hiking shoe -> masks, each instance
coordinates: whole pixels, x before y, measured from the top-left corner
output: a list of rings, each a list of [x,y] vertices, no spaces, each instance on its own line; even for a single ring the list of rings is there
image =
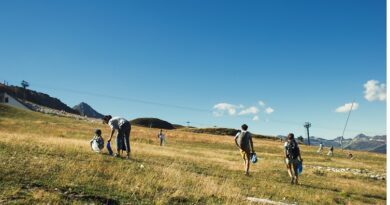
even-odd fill
[[[290,182],[293,186],[294,182],[294,178],[291,178],[291,182]]]
[[[295,178],[295,185],[299,185],[297,178],[296,180]]]
[[[115,157],[119,158],[120,156],[120,155],[116,153],[114,156]]]

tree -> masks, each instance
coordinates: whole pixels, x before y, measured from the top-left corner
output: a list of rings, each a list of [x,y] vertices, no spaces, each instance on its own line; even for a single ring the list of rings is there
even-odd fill
[[[24,89],[24,102],[26,99],[26,88],[29,87],[29,83],[27,81],[23,80],[21,83],[21,84]]]
[[[299,142],[304,143],[304,138],[301,136],[300,135],[297,139]]]

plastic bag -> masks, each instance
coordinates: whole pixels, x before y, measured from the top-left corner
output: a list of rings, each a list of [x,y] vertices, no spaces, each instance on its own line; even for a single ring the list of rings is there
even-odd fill
[[[109,153],[109,155],[113,155],[113,152],[111,148],[110,141],[108,142],[107,143],[106,147]]]
[[[302,172],[303,170],[302,162],[300,160],[299,163],[297,165],[297,170],[299,176]]]
[[[251,156],[251,161],[254,165],[258,160],[256,154],[257,153],[252,153]]]

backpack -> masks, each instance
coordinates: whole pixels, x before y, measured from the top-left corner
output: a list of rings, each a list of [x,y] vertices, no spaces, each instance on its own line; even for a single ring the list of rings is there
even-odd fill
[[[238,141],[239,139],[238,143],[241,149],[245,149],[245,150],[250,147],[249,134],[248,132],[241,132],[238,136]]]
[[[287,150],[288,158],[291,159],[296,159],[299,155],[299,148],[297,142],[294,140],[290,141],[292,142],[288,142],[287,146]]]

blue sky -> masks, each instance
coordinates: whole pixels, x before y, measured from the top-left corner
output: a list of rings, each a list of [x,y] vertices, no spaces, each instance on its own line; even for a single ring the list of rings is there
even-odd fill
[[[241,124],[247,123],[253,132],[276,135],[292,132],[305,136],[304,121],[312,122],[311,135],[332,138],[341,135],[348,112],[335,112],[338,107],[355,100],[358,106],[352,113],[345,137],[352,137],[361,132],[371,135],[386,133],[386,105],[384,97],[386,78],[386,2],[382,0],[342,0],[322,1],[112,1],[0,1],[0,80],[6,80],[12,84],[19,84],[22,79],[30,82],[32,89],[44,92],[56,97],[71,106],[83,101],[88,103],[100,112],[129,118],[144,117],[158,117],[174,123],[183,124],[189,120],[192,125],[202,127],[213,126],[239,128]],[[368,81],[369,96],[365,97],[365,85]],[[272,108],[272,113],[265,113],[266,108]],[[149,101],[153,103],[141,103],[133,100]],[[264,101],[264,108],[258,101]]]

